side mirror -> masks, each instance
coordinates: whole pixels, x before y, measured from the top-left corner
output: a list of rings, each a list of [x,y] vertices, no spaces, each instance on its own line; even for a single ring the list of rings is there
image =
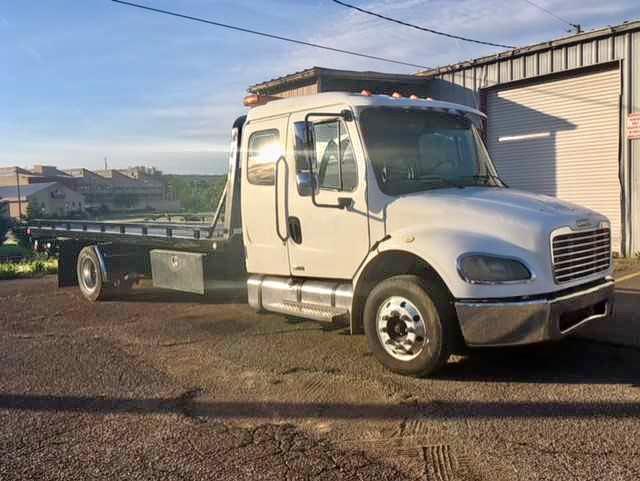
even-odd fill
[[[311,173],[308,171],[304,171],[298,173],[296,177],[297,185],[298,192],[300,196],[305,197],[311,196],[316,193],[318,184],[316,175]]]

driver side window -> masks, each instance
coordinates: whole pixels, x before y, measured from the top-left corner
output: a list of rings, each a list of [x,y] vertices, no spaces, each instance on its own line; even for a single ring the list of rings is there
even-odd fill
[[[345,191],[353,191],[357,185],[357,167],[353,148],[345,125],[340,119],[331,121],[313,124],[313,135],[315,147],[315,169],[318,176],[319,186],[322,189]]]

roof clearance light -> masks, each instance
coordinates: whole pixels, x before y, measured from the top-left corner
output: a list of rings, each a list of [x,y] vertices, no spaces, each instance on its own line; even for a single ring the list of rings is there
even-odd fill
[[[400,99],[404,97],[398,92],[393,92],[392,94],[392,98],[396,99]]]
[[[244,97],[243,101],[243,105],[250,108],[267,104],[269,101],[278,99],[278,97],[271,96],[267,95],[260,95],[253,93],[255,94],[250,94]]]
[[[372,92],[370,90],[364,89],[363,89],[360,94],[363,96],[369,97],[372,96]]]

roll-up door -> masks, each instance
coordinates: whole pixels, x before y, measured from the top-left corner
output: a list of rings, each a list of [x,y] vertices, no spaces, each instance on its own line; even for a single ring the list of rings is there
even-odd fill
[[[488,115],[487,144],[501,176],[511,187],[553,196],[588,207],[609,217],[612,223],[613,249],[621,251],[621,212],[619,172],[619,71],[615,69],[552,80],[542,81],[518,87],[488,90],[487,95],[487,111]]]

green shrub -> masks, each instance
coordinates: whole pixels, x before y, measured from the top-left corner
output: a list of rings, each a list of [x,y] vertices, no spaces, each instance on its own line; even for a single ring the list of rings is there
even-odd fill
[[[17,269],[15,264],[0,264],[0,279],[11,279],[17,277]]]
[[[48,274],[53,274],[57,273],[58,264],[56,259],[50,259],[46,260],[38,260],[29,262],[13,263],[8,263],[0,264],[0,279],[6,279],[25,278]]]
[[[58,270],[58,264],[57,260],[53,259],[48,261],[45,264],[45,273],[48,274],[56,274]]]

